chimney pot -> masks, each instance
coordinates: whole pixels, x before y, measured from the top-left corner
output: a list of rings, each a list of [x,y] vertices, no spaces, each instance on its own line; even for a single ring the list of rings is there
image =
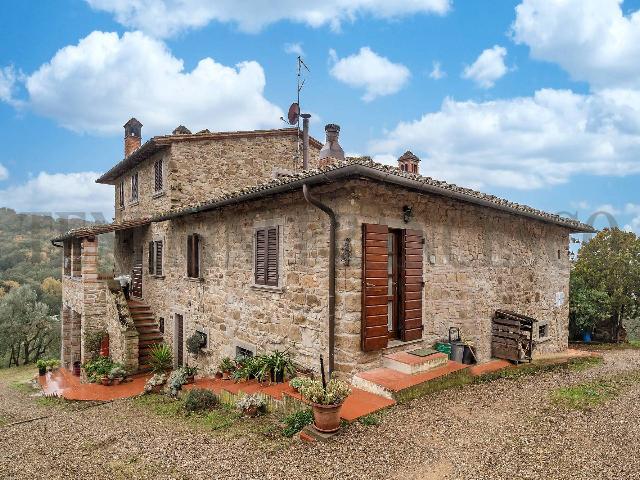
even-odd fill
[[[124,126],[125,133],[124,140],[124,148],[125,158],[127,157],[141,146],[141,129],[143,125],[135,118],[131,118]]]
[[[400,170],[408,173],[417,174],[419,173],[419,165],[420,159],[410,151],[406,151],[403,155],[398,158],[398,167]]]
[[[339,138],[340,126],[336,124],[328,124],[325,126],[326,142],[319,153],[319,167],[323,167],[332,164],[336,160],[344,160],[345,156],[344,151],[339,143]]]

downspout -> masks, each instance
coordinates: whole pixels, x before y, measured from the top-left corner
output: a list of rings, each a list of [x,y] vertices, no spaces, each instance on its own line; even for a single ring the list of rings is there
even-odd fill
[[[312,195],[306,182],[302,187],[305,200],[312,205],[326,213],[329,217],[330,222],[329,237],[329,312],[328,337],[329,363],[328,367],[330,377],[333,372],[335,364],[335,308],[336,286],[336,270],[335,266],[336,258],[336,236],[337,222],[335,212]],[[303,114],[303,155],[303,169],[308,169],[309,151],[309,114]]]

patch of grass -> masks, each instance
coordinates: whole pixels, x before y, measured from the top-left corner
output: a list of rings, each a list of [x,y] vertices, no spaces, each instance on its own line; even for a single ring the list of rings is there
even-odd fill
[[[166,396],[157,394],[150,394],[146,395],[142,395],[134,398],[133,403],[151,410],[157,415],[164,417],[175,417],[181,415],[183,412],[183,403],[179,400],[170,398]]]
[[[382,419],[380,414],[376,413],[373,413],[366,415],[358,419],[359,423],[365,426],[376,426],[380,424]]]
[[[30,395],[38,391],[40,389],[35,387],[31,380],[24,381],[19,379],[18,381],[14,381],[9,384],[10,388],[24,394]]]
[[[218,430],[225,429],[235,424],[241,417],[240,413],[233,409],[225,407],[221,407],[204,414],[192,414],[188,416],[189,420],[197,425],[201,425],[212,430]]]
[[[578,343],[572,345],[582,349],[593,351],[608,351],[615,350],[636,349],[640,349],[640,340],[632,340],[622,343],[596,343],[594,342],[586,344],[587,343]]]
[[[64,398],[58,397],[52,397],[54,396],[48,397],[43,396],[37,398],[36,401],[37,404],[44,407],[61,407],[63,408],[68,406],[70,404]]]
[[[614,382],[603,380],[598,380],[591,382],[557,389],[553,391],[551,395],[552,401],[556,404],[570,409],[581,410],[588,410],[613,398],[618,394],[619,390],[618,386]]]
[[[579,372],[595,367],[604,363],[603,357],[583,357],[585,358],[576,359],[568,364],[567,367],[570,371]]]
[[[282,430],[282,434],[286,437],[291,437],[302,430],[305,426],[313,422],[313,413],[311,409],[304,409],[293,413],[283,418],[283,423],[285,424],[285,428]]]
[[[531,363],[526,363],[485,374],[474,379],[474,383],[483,383],[499,379],[516,379],[531,375],[559,370],[582,371],[597,365],[603,363],[602,357],[578,357],[565,361],[558,360],[540,361],[535,361]]]
[[[460,388],[473,382],[473,380],[466,370],[461,370],[438,379],[421,384],[401,392],[395,397],[398,403],[402,403],[410,401],[417,398],[447,389],[454,388]]]

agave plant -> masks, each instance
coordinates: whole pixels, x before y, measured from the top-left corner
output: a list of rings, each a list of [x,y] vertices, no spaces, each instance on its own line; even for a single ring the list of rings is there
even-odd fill
[[[171,370],[173,363],[173,356],[171,348],[166,344],[162,343],[154,345],[150,352],[150,358],[149,363],[153,373],[158,374]]]

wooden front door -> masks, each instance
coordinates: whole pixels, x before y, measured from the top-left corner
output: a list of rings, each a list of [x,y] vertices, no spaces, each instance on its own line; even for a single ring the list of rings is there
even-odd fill
[[[395,339],[399,338],[398,318],[398,284],[398,270],[399,264],[398,260],[399,242],[399,231],[395,230],[390,230],[387,235],[387,241],[388,257],[387,262],[388,292],[387,301],[388,335],[390,339]]]
[[[178,368],[184,365],[184,319],[182,315],[176,313],[175,318],[175,326],[174,330],[175,340],[176,364]]]

